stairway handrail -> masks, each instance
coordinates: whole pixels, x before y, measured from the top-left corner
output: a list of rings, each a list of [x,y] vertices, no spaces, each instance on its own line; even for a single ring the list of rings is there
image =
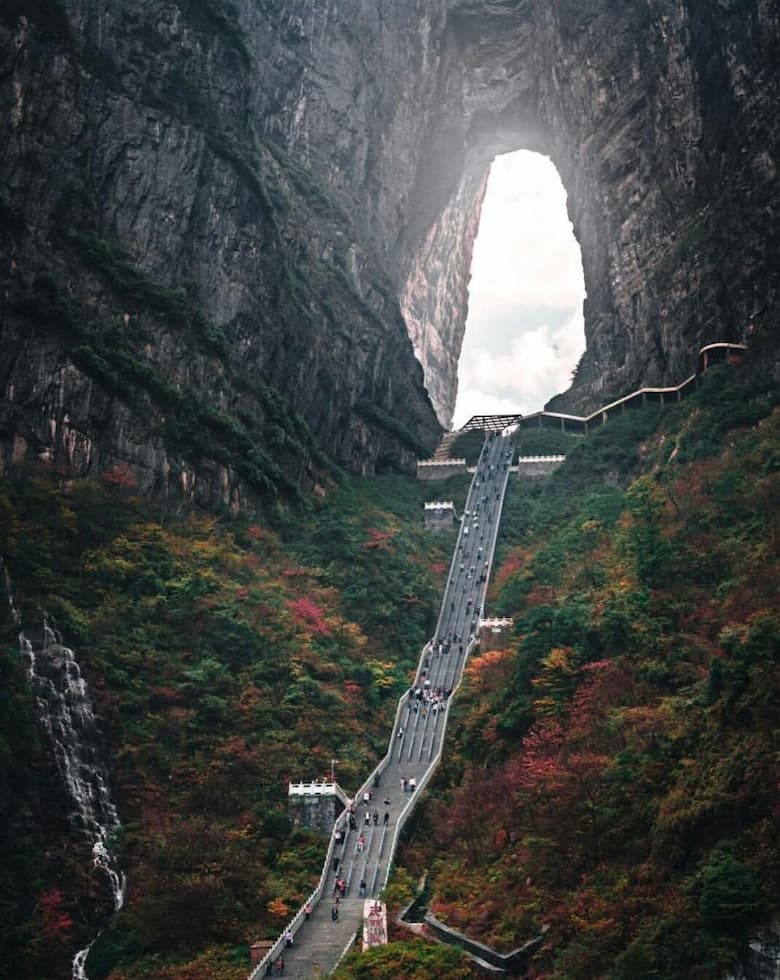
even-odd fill
[[[457,682],[446,702],[444,721],[437,751],[420,780],[415,791],[411,796],[409,801],[401,812],[396,823],[389,851],[382,889],[387,886],[400,834],[410,811],[418,796],[431,780],[441,760],[443,754],[449,714],[453,698],[461,685],[465,674],[465,667],[472,650],[479,642],[479,637],[474,637],[467,645],[459,677]],[[489,580],[498,536],[499,528],[497,524],[495,531],[494,543],[491,553],[485,586]],[[508,484],[508,472],[503,481],[498,513],[502,515],[505,496]],[[457,545],[453,555],[457,554]]]
[[[710,350],[725,350],[744,353],[748,350],[747,345],[734,342],[721,341],[705,345],[699,349],[696,359],[696,367],[694,373],[675,385],[654,387],[644,386],[634,390],[609,403],[598,408],[586,416],[581,416],[550,411],[544,409],[525,415],[476,415],[467,420],[457,432],[462,433],[472,428],[479,428],[481,423],[490,419],[511,420],[507,424],[513,424],[523,427],[526,422],[530,422],[540,417],[567,420],[587,425],[598,420],[600,416],[643,394],[654,393],[667,394],[676,393],[681,394],[686,387],[695,382],[702,371],[700,367],[702,356]]]
[[[330,870],[335,844],[335,832],[346,820],[348,811],[344,810],[335,821],[319,882],[311,894],[280,934],[277,940],[248,976],[246,980],[259,980],[262,968],[279,956],[285,947],[285,937],[288,932],[295,934],[303,919],[307,905],[313,907],[320,902]],[[440,762],[444,747],[448,720],[452,697],[461,685],[468,656],[479,641],[475,636],[467,645],[459,679],[447,700],[441,737],[437,751],[400,814],[393,831],[382,888],[386,887],[396,850],[400,832],[419,794],[428,784]],[[357,800],[373,787],[377,778],[392,761],[393,750],[403,708],[409,702],[410,692],[408,688],[399,698],[386,753],[374,768],[352,799]],[[428,641],[423,646],[417,665],[423,663],[433,645]],[[501,513],[508,483],[508,472],[502,484],[499,513]],[[437,637],[440,624],[446,591],[445,587],[437,625]],[[347,944],[336,964],[341,961],[354,940],[354,935]],[[457,538],[450,569],[454,568],[457,555]],[[498,535],[498,525],[495,531],[495,541]],[[492,567],[492,552],[488,572]]]
[[[261,971],[271,961],[275,960],[284,951],[286,934],[291,931],[294,935],[304,918],[307,905],[314,908],[321,900],[330,871],[335,845],[335,831],[345,823],[348,810],[344,810],[335,821],[321,875],[318,884],[287,925],[283,928],[274,944],[248,975],[247,980],[257,980],[263,975]],[[408,688],[399,698],[387,753],[379,762],[352,799],[356,800],[371,787],[376,776],[381,774],[391,760],[395,732],[399,722],[401,711],[409,696]],[[430,644],[426,644],[423,650],[424,654]]]
[[[301,905],[295,914],[282,930],[274,944],[249,974],[247,980],[257,980],[261,975],[262,968],[280,955],[285,947],[287,932],[295,933],[304,919],[307,906],[311,908],[318,904],[321,898],[330,869],[336,844],[335,831],[345,823],[347,811],[345,809],[336,820],[330,838],[319,882],[309,896]]]

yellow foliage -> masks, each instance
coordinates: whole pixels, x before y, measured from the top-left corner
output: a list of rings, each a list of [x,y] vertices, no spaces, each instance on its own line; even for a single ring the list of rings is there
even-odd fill
[[[285,919],[289,916],[290,912],[289,906],[280,898],[276,898],[267,903],[267,911],[274,917],[280,919]]]
[[[376,686],[381,689],[388,689],[393,687],[396,681],[394,672],[395,666],[391,661],[368,660],[367,667],[371,670]]]

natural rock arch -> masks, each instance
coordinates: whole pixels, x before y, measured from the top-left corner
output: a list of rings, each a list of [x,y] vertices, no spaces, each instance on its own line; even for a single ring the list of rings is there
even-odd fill
[[[485,173],[495,153],[524,147],[549,154],[561,174],[584,264],[586,353],[566,404],[581,409],[644,383],[678,381],[704,341],[745,339],[775,355],[780,247],[778,200],[780,15],[771,0],[588,0],[256,0],[216,6],[172,0],[67,0],[55,11],[38,4],[24,17],[12,6],[0,14],[3,66],[0,88],[7,137],[0,161],[0,240],[5,283],[0,372],[0,463],[38,454],[81,474],[128,462],[144,489],[244,507],[241,453],[198,462],[203,440],[193,433],[197,455],[167,440],[159,393],[185,388],[216,431],[228,413],[243,447],[252,442],[239,419],[272,415],[247,384],[236,385],[214,356],[204,317],[223,331],[234,369],[280,389],[336,460],[356,471],[411,465],[420,443],[434,444],[440,432],[411,349],[415,346],[440,420],[449,420],[466,308],[466,286]],[[84,358],[83,330],[100,345],[110,324],[129,344],[133,378],[107,378],[99,357]],[[128,387],[155,372],[140,398],[128,397]],[[184,337],[164,307],[201,333]],[[144,305],[127,284],[140,283],[152,299]]]
[[[428,125],[405,237],[403,307],[440,417],[446,422],[451,412],[452,382],[460,349],[470,256],[487,169],[495,154],[523,148],[550,155],[567,189],[569,211],[582,252],[587,296],[584,309],[587,347],[571,392],[554,403],[580,409],[641,384],[671,383],[690,372],[695,351],[706,341],[768,338],[778,302],[777,279],[771,269],[779,254],[769,216],[777,213],[778,122],[768,120],[770,91],[777,92],[777,65],[770,46],[778,41],[778,15],[763,4],[633,2],[479,3],[454,1],[441,36],[438,95]],[[761,77],[763,92],[750,76]]]

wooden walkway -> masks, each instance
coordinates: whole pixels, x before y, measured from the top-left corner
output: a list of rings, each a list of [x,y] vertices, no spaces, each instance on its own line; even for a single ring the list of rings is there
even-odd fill
[[[401,830],[422,789],[430,779],[442,754],[452,695],[460,683],[466,659],[474,646],[490,573],[513,449],[509,439],[498,434],[487,438],[470,487],[434,637],[423,649],[414,683],[400,700],[387,755],[355,797],[354,828],[350,829],[347,812],[337,822],[320,884],[310,900],[311,913],[308,919],[301,908],[287,929],[295,935],[292,946],[286,948],[283,934],[263,961],[251,972],[249,980],[271,975],[279,956],[283,956],[285,977],[312,978],[328,976],[362,927],[363,897],[378,897],[387,881]],[[346,896],[335,906],[333,887],[337,876],[346,883]],[[338,921],[332,919],[333,907],[338,907]],[[408,789],[410,779],[417,783],[414,792]]]

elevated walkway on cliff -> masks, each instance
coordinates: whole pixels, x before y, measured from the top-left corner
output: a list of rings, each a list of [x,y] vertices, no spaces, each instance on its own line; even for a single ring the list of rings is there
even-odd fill
[[[310,978],[325,976],[334,968],[362,926],[364,897],[378,897],[386,885],[403,826],[442,757],[452,698],[461,681],[464,666],[477,641],[478,628],[490,574],[512,456],[511,439],[499,435],[487,437],[467,497],[464,516],[454,550],[434,636],[423,649],[413,683],[399,701],[386,755],[354,796],[355,829],[350,829],[348,810],[339,816],[329,843],[319,884],[250,974],[249,980],[271,975],[279,956],[284,957],[284,976]],[[337,922],[331,918],[335,877],[343,877],[347,895],[339,901]],[[292,946],[286,946],[285,936],[289,931],[295,937]],[[417,789],[409,788],[413,779]]]
[[[665,387],[642,387],[598,409],[589,415],[583,416],[542,410],[528,415],[473,415],[455,435],[468,431],[479,429],[489,432],[514,427],[521,429],[534,428],[552,428],[572,434],[585,434],[602,425],[615,413],[652,404],[668,404],[682,399],[693,392],[698,378],[714,365],[721,363],[737,363],[748,349],[745,345],[725,342],[719,342],[703,346],[698,353],[696,368],[693,374],[677,385]],[[440,463],[445,461],[442,457],[434,456]]]
[[[347,810],[337,820],[328,847],[319,884],[250,974],[248,980],[270,975],[280,955],[284,957],[284,975],[303,978],[323,977],[329,974],[352,944],[362,924],[364,897],[378,897],[387,882],[402,829],[420,794],[431,779],[443,751],[452,696],[460,684],[465,663],[474,646],[492,563],[512,455],[511,438],[503,433],[510,427],[553,425],[566,431],[588,432],[589,426],[602,425],[613,412],[648,404],[679,400],[692,390],[698,376],[715,362],[734,362],[744,355],[744,345],[721,343],[701,348],[697,372],[676,386],[665,388],[642,388],[584,417],[545,411],[526,416],[476,416],[463,428],[483,428],[488,434],[465,503],[465,519],[458,536],[434,638],[423,649],[413,687],[400,698],[386,756],[355,795],[355,829],[350,829]],[[442,467],[461,462],[446,458],[458,431],[447,435],[430,465]],[[334,878],[343,877],[347,892],[338,905],[338,920],[332,920]],[[415,792],[401,790],[401,780],[417,782]],[[424,692],[442,692],[435,708]],[[287,932],[295,936],[290,948],[284,943]]]

